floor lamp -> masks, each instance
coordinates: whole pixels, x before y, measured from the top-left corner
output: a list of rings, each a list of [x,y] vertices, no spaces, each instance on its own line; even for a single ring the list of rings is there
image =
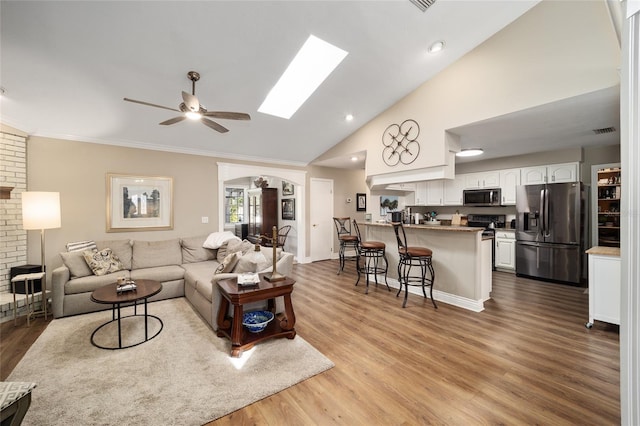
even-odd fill
[[[23,230],[41,230],[41,264],[42,272],[45,273],[45,229],[61,228],[60,197],[59,192],[22,192],[22,208]],[[42,301],[46,318],[46,306],[47,302],[46,289],[46,274],[42,279]]]

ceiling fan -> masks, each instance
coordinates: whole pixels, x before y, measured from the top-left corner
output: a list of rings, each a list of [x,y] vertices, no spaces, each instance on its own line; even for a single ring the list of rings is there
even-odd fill
[[[207,117],[212,117],[221,119],[240,120],[251,120],[250,115],[245,113],[222,111],[208,111],[199,101],[195,94],[195,84],[200,78],[200,74],[195,71],[189,71],[187,74],[188,79],[192,82],[192,94],[182,91],[183,102],[178,107],[178,109],[173,108],[127,98],[123,98],[126,101],[183,113],[182,115],[167,120],[158,124],[163,125],[171,125],[182,121],[187,118],[200,121],[207,126],[221,133],[225,133],[229,131],[228,129]]]

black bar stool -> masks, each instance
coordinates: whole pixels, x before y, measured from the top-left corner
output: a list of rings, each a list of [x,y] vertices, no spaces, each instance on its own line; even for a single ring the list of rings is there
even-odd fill
[[[357,265],[358,251],[358,237],[351,234],[351,226],[350,217],[339,218],[335,217],[333,218],[335,225],[338,239],[340,244],[339,255],[340,264],[337,274],[344,270],[345,260],[355,260]],[[353,254],[350,255],[345,253],[348,250],[352,250]]]
[[[423,291],[424,297],[427,298],[425,287],[430,287],[430,298],[435,309],[438,309],[433,296],[433,285],[435,277],[435,273],[432,264],[432,250],[424,247],[408,247],[406,241],[406,234],[401,222],[392,222],[397,241],[399,257],[398,272],[400,286],[396,298],[401,293],[403,284],[405,287],[405,292],[404,301],[402,307],[406,307],[408,292],[408,286],[421,286]],[[421,276],[410,275],[411,266],[419,266],[421,271]],[[428,269],[429,270],[430,278],[425,277]]]
[[[375,280],[376,286],[378,285],[377,274],[384,274],[385,283],[389,291],[391,290],[388,284],[387,280],[388,262],[386,256],[386,247],[385,243],[377,241],[363,241],[356,221],[354,218],[353,224],[358,240],[358,252],[357,265],[358,279],[355,285],[357,286],[359,282],[362,273],[366,274],[366,289],[365,294],[368,294],[369,284],[369,275],[373,273]],[[364,263],[362,267],[360,265],[360,258],[364,258]],[[384,267],[380,264],[380,259],[384,260]]]

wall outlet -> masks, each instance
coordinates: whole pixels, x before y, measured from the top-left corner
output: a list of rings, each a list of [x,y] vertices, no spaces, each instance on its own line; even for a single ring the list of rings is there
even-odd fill
[[[201,220],[203,224],[207,224],[209,222],[209,218],[207,217],[202,217]]]

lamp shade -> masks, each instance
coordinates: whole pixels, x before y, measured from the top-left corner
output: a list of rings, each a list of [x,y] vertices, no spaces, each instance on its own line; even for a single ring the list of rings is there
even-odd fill
[[[22,192],[22,207],[23,229],[27,230],[61,228],[60,197],[59,192]]]

